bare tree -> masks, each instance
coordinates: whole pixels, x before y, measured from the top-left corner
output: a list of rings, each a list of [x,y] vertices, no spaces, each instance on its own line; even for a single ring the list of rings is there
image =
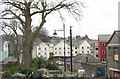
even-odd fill
[[[2,30],[6,35],[5,36],[5,40],[9,41],[9,51],[10,55],[12,51],[12,55],[14,51],[14,53],[17,58],[17,64],[19,67],[20,63],[19,57],[20,53],[21,49],[22,51],[22,46],[20,45],[22,45],[21,41],[22,43],[21,38],[22,40],[22,35],[19,35],[17,31],[18,31],[17,28],[20,27],[19,21],[18,23],[16,20],[10,20],[10,23],[9,24],[4,22],[0,23],[0,30]]]
[[[32,54],[33,44],[34,41],[37,37],[42,27],[46,22],[46,20],[47,16],[54,12],[60,11],[64,9],[65,10],[77,20],[79,20],[81,15],[81,6],[83,6],[81,2],[73,0],[39,0],[38,2],[35,0],[3,0],[5,1],[1,2],[3,6],[4,5],[7,7],[1,12],[0,16],[1,14],[0,18],[2,19],[9,20],[7,21],[14,19],[21,23],[20,27],[16,27],[22,32],[23,36],[22,44],[23,46],[23,51],[24,61],[23,63],[25,67],[30,67],[31,63]],[[33,20],[36,20],[31,18],[36,15],[37,15],[37,17],[41,18],[41,19],[38,26],[37,26],[35,31],[33,35],[32,33],[32,28],[33,30],[32,24]],[[16,28],[11,27],[9,28],[13,30],[12,31],[16,34],[17,31],[17,35],[18,34],[17,30],[15,33],[14,29]]]

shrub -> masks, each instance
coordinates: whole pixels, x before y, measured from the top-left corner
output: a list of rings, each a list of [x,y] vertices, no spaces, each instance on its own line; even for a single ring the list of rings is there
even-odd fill
[[[59,70],[59,67],[50,60],[46,60],[41,56],[42,57],[37,57],[32,60],[32,68],[36,69],[36,70],[41,68],[45,68],[49,70]]]
[[[45,68],[47,64],[47,60],[46,60],[41,56],[42,57],[37,57],[32,60],[32,67],[36,69]]]
[[[23,67],[19,69],[19,72],[26,75],[27,76],[33,72],[33,69],[31,68],[25,67]]]
[[[6,70],[9,71],[11,75],[12,75],[17,72],[18,72],[18,68],[15,66],[12,66]]]
[[[9,71],[5,71],[3,75],[2,74],[2,78],[7,78],[11,77],[11,75]]]
[[[59,70],[59,67],[55,64],[50,63],[45,67],[49,70]]]
[[[13,75],[14,73],[18,72],[18,68],[16,66],[12,66],[10,67],[5,71],[4,72],[3,77],[9,77]]]

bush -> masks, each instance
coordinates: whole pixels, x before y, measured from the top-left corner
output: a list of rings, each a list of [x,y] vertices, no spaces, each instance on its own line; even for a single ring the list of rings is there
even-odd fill
[[[18,72],[18,68],[15,66],[11,66],[8,70],[11,74],[12,75],[17,72]]]
[[[25,67],[23,67],[19,69],[19,72],[26,75],[27,76],[33,72],[33,69],[31,68]]]
[[[16,66],[12,66],[10,67],[4,72],[3,77],[9,77],[13,75],[14,73],[18,72],[18,68]]]
[[[38,69],[43,68],[45,68],[47,64],[47,60],[46,60],[41,56],[42,57],[37,57],[32,60],[32,68]]]
[[[11,75],[9,71],[5,71],[3,75],[2,74],[2,78],[7,78],[11,77]]]
[[[49,70],[59,70],[59,67],[55,64],[50,63],[45,67]]]
[[[32,68],[36,69],[37,70],[38,69],[45,68],[49,70],[59,70],[59,67],[50,60],[46,60],[41,56],[42,57],[37,57],[32,60]]]

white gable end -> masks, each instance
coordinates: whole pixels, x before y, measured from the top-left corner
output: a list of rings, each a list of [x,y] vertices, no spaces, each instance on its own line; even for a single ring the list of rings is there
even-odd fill
[[[90,50],[90,45],[85,39],[79,46],[79,53],[81,54],[88,53],[92,52]]]

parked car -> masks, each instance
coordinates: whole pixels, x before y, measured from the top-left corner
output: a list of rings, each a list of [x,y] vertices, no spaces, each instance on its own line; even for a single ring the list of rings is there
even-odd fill
[[[77,71],[80,73],[84,73],[85,71],[86,70],[82,67]]]
[[[61,65],[63,65],[65,63],[61,61],[56,61],[56,64]]]
[[[48,77],[44,74],[47,74],[47,69],[41,68],[43,69],[40,69],[36,70],[33,74],[33,79],[42,79],[42,77]]]

